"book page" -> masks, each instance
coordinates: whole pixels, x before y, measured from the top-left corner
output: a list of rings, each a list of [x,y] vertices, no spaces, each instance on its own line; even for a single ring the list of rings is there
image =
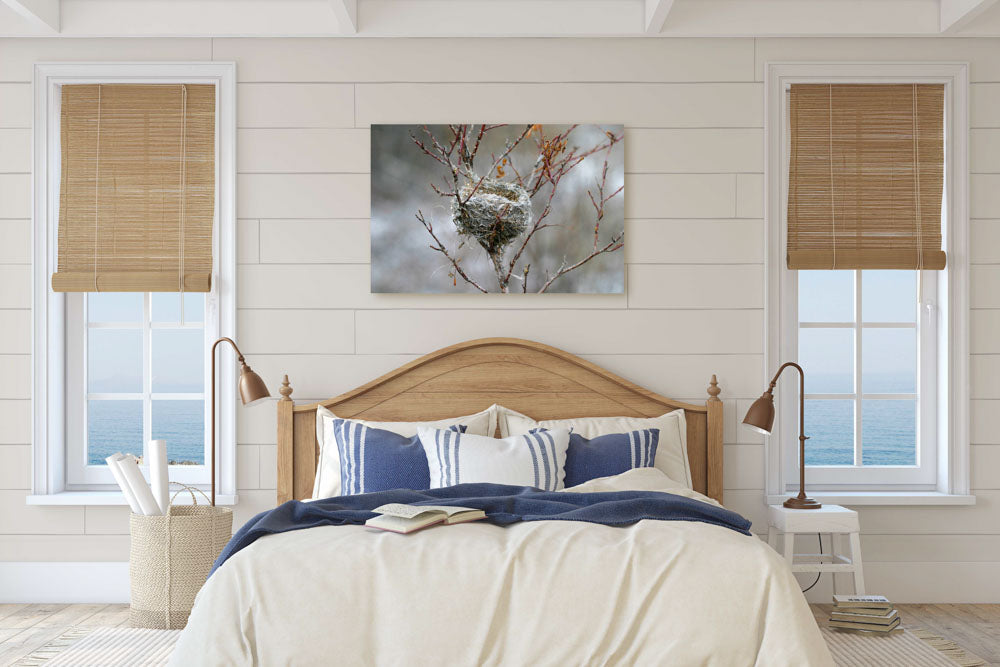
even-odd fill
[[[440,513],[426,512],[415,518],[405,518],[387,514],[374,517],[366,521],[365,525],[371,527],[392,532],[406,534],[414,532],[430,526],[444,523],[444,516]]]
[[[399,503],[390,503],[376,508],[372,511],[379,514],[387,515],[405,518],[413,518],[426,513],[440,513],[444,508],[428,506],[418,506]]]
[[[456,506],[443,506],[425,505],[420,507],[426,510],[431,510],[444,513],[450,517],[456,514],[467,512],[477,512],[482,511],[475,508]]]

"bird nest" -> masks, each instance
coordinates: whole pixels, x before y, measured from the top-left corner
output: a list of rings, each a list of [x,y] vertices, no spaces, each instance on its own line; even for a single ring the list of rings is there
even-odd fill
[[[460,188],[460,202],[456,201],[453,207],[453,221],[460,234],[474,237],[491,255],[499,252],[525,231],[530,224],[532,211],[530,196],[522,186],[497,180],[487,179],[477,187],[474,183],[468,183]]]

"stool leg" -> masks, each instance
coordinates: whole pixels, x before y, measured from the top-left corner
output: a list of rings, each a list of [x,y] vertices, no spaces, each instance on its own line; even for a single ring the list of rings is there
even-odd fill
[[[784,532],[784,557],[788,564],[791,565],[794,559],[794,553],[795,533]]]
[[[768,536],[767,541],[769,546],[776,549],[776,539],[777,531],[775,526],[769,526],[768,532]]]
[[[841,535],[836,533],[831,533],[830,537],[831,543],[831,563],[836,565],[838,553],[842,553]],[[831,573],[832,586],[834,595],[838,595],[838,573],[835,571]]]
[[[865,595],[865,589],[860,542],[860,534],[857,532],[852,532],[849,537],[851,550],[851,558],[854,569],[854,583],[856,595]]]

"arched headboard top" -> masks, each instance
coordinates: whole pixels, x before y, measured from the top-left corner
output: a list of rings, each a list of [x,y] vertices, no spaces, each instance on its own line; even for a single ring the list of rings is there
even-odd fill
[[[315,434],[316,408],[322,405],[341,417],[383,421],[415,421],[436,420],[478,412],[496,403],[538,419],[613,416],[655,417],[674,409],[684,409],[688,427],[688,450],[695,490],[722,501],[722,404],[714,374],[708,387],[709,399],[701,405],[671,399],[639,386],[573,354],[536,342],[513,338],[485,338],[455,344],[423,356],[357,388],[327,400],[304,405],[294,405],[287,377],[278,406],[278,501],[310,497],[314,477],[318,446]]]

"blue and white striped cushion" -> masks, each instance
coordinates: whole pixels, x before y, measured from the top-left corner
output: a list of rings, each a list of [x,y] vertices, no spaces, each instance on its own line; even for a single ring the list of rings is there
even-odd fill
[[[351,495],[403,488],[417,490],[429,489],[428,464],[418,437],[405,437],[389,431],[368,426],[354,420],[334,419],[333,424],[333,433],[340,459],[341,485],[341,495]],[[465,430],[466,426],[452,425],[449,430],[441,432],[457,434]]]
[[[634,468],[654,467],[660,431],[654,428],[637,430],[626,433],[607,434],[590,439],[585,438],[575,433],[571,433],[567,454],[565,486],[576,486],[592,479],[620,474]]]
[[[418,435],[427,460],[431,488],[440,488],[468,482],[486,482],[534,487],[552,491],[564,488],[566,456],[570,432],[565,429],[555,429],[500,439],[436,429],[419,429]]]

